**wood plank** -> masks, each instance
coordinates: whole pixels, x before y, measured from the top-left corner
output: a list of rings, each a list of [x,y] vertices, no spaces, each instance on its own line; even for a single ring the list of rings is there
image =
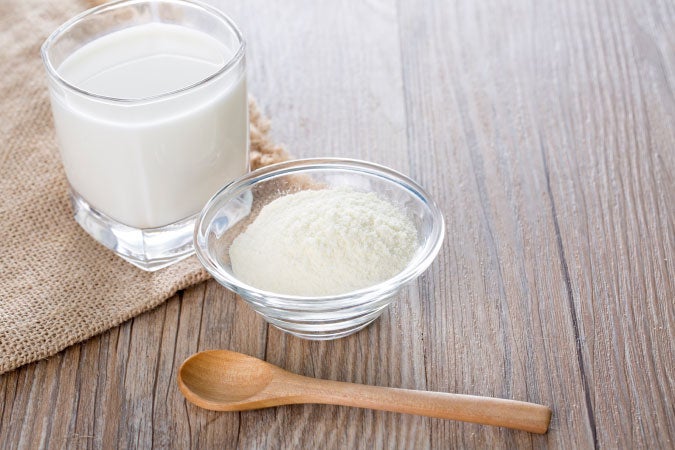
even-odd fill
[[[446,367],[448,371],[429,371],[429,388],[526,400],[550,405],[554,411],[549,435],[534,436],[510,431],[448,422],[435,422],[432,431],[435,446],[507,448],[540,446],[583,447],[593,446],[592,431],[584,396],[581,372],[576,354],[573,318],[567,304],[563,265],[559,255],[550,200],[546,195],[546,171],[539,151],[538,134],[547,132],[536,124],[537,112],[528,103],[530,86],[536,75],[530,45],[545,37],[537,34],[537,23],[544,28],[554,24],[554,14],[533,14],[529,5],[500,2],[468,2],[460,4],[400,2],[402,55],[410,131],[410,153],[417,156],[418,179],[445,180],[434,187],[436,197],[441,199],[448,224],[448,241],[441,257],[441,269],[433,274],[429,297],[446,297],[446,302],[431,302],[425,322],[432,338],[426,348],[428,367]]]
[[[391,1],[323,3],[319,8],[314,2],[300,1],[278,5],[262,2],[245,2],[233,11],[250,42],[249,58],[253,89],[269,116],[274,118],[273,136],[277,141],[292,143],[290,150],[296,156],[339,156],[369,159],[408,173],[410,167],[405,135],[406,131],[400,63],[399,36],[395,4]],[[270,328],[266,352],[267,360],[298,373],[332,379],[421,389],[425,389],[424,358],[420,336],[422,299],[414,286],[403,293],[396,305],[368,330],[336,342],[305,342]],[[424,447],[429,445],[429,419],[321,405],[317,406],[296,406],[267,411],[242,413],[240,444],[245,448],[286,447],[342,447],[357,448],[387,446]],[[270,41],[270,36],[285,36],[277,42]],[[256,25],[248,29],[247,22]],[[266,49],[261,59],[260,49]]]
[[[579,39],[578,48],[562,54],[559,63],[542,66],[546,79],[556,72],[568,74],[569,82],[548,83],[539,90],[538,105],[548,105],[550,121],[561,125],[542,140],[542,149],[550,175],[550,196],[555,205],[562,249],[567,261],[569,296],[574,308],[597,432],[597,442],[600,447],[672,447],[675,443],[675,416],[672,409],[675,383],[670,374],[675,368],[675,268],[671,259],[675,252],[675,184],[672,174],[675,169],[675,112],[673,94],[673,28],[675,12],[664,3],[655,2],[650,10],[639,4],[605,2],[569,4],[560,12],[576,26],[560,29],[560,40]],[[563,62],[576,69],[564,69]],[[584,95],[572,94],[581,89]],[[553,99],[569,99],[564,103]]]

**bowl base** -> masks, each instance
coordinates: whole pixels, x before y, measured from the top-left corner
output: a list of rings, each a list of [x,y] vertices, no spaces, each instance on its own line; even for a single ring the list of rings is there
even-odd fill
[[[332,340],[348,336],[362,330],[377,319],[377,317],[365,323],[355,327],[343,330],[325,333],[311,333],[294,331],[287,329],[285,329],[273,324],[274,327],[280,330],[293,335],[302,339],[319,341]]]
[[[312,322],[303,322],[291,321],[269,317],[258,311],[269,324],[282,331],[303,339],[320,341],[338,339],[355,333],[365,328],[377,319],[384,311],[388,307],[389,301],[375,309],[367,312],[367,313],[336,321]]]

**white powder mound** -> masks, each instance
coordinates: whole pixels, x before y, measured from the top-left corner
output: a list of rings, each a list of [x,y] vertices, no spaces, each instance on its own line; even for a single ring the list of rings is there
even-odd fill
[[[234,274],[242,281],[256,288],[276,293],[306,296],[320,296],[340,294],[366,287],[383,281],[399,273],[412,258],[417,245],[417,232],[412,222],[395,206],[371,193],[363,193],[339,187],[339,189],[307,190],[281,197],[267,204],[248,228],[233,241],[230,250],[230,257]]]

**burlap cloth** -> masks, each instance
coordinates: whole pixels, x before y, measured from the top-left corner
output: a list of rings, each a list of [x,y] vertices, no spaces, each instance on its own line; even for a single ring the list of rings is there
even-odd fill
[[[75,14],[93,6],[92,1],[70,0],[51,2],[40,0],[1,0],[0,5],[0,103],[1,109],[0,140],[0,373],[54,354],[68,346],[98,334],[162,303],[179,290],[205,280],[208,276],[194,257],[154,273],[144,272],[122,260],[90,238],[73,220],[67,194],[67,182],[60,163],[47,93],[45,75],[39,56],[39,46],[56,27]],[[266,122],[251,101],[251,159],[253,168],[287,159],[285,151],[268,140]]]

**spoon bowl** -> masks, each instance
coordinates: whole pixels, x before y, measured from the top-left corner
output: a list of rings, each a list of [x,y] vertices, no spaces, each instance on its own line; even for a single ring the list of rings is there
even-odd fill
[[[187,396],[186,392],[191,393],[195,396],[223,405],[236,405],[247,400],[263,391],[273,379],[273,372],[276,367],[258,359],[240,353],[228,351],[206,351],[194,355],[181,366],[178,377],[181,391]],[[232,410],[236,410],[237,406],[232,406]]]
[[[310,378],[291,373],[259,359],[239,353],[225,350],[210,350],[191,355],[181,366],[178,373],[179,388],[187,400],[202,408],[218,411],[239,411],[291,404],[310,403],[343,405],[457,420],[516,429],[542,434],[548,430],[551,414],[550,407],[513,400],[435,392],[379,387]]]

